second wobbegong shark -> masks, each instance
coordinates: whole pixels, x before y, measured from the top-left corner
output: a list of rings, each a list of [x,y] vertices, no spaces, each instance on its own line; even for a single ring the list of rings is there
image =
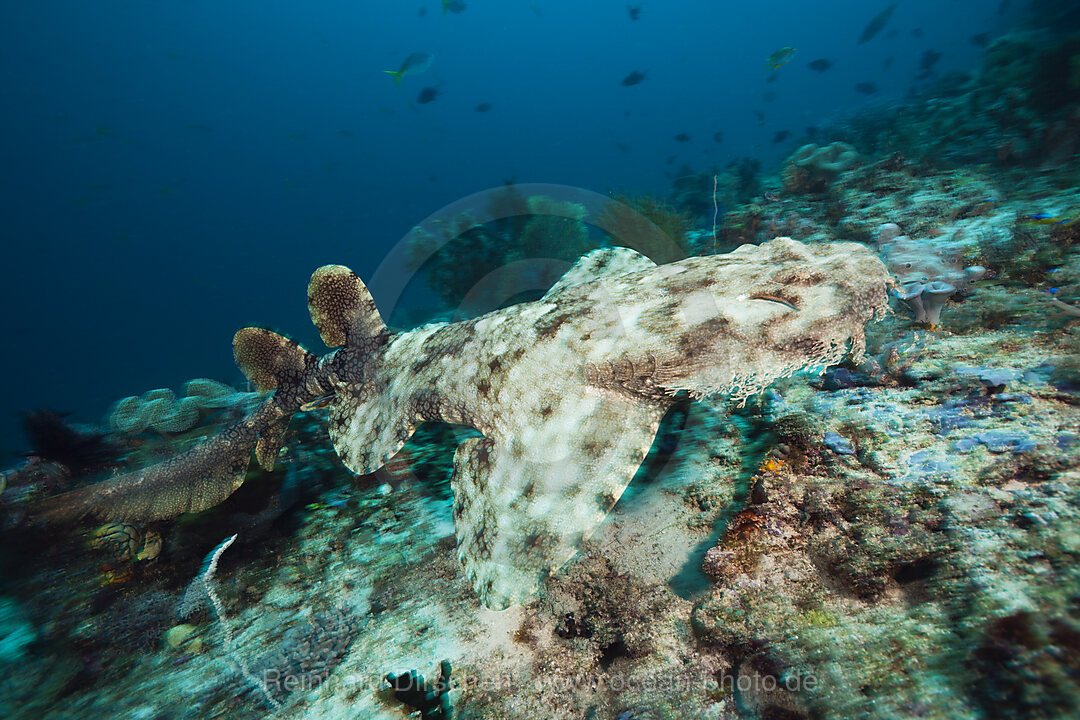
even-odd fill
[[[221,502],[242,484],[253,451],[261,466],[272,469],[281,448],[289,418],[309,402],[329,396],[329,434],[344,465],[356,474],[372,473],[392,459],[422,421],[468,425],[483,434],[458,445],[451,482],[458,558],[483,605],[499,610],[528,598],[544,578],[567,562],[617,502],[646,455],[662,417],[682,390],[696,397],[722,393],[739,403],[777,379],[803,370],[818,371],[864,351],[866,323],[886,313],[890,275],[873,251],[857,243],[804,244],[785,237],[758,245],[745,245],[726,255],[694,257],[661,266],[627,248],[599,249],[583,257],[540,299],[456,323],[437,323],[398,333],[389,331],[364,283],[350,269],[332,264],[314,272],[307,291],[311,318],[331,352],[319,357],[279,334],[261,328],[242,328],[234,338],[235,361],[258,390],[272,393],[252,412],[189,450],[163,462],[52,498],[47,513],[57,518],[91,514],[109,520],[153,520],[204,510]]]

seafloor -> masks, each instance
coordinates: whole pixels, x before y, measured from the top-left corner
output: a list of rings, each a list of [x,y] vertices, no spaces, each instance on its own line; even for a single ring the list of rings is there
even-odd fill
[[[1000,39],[981,72],[945,91],[832,131],[859,153],[841,167],[792,160],[743,201],[732,199],[719,229],[695,236],[701,253],[784,235],[805,241],[860,240],[880,250],[901,284],[908,269],[953,288],[919,323],[913,302],[893,301],[894,315],[870,327],[867,361],[777,383],[741,410],[713,401],[681,403],[670,413],[645,465],[602,527],[529,603],[500,613],[482,609],[457,564],[447,481],[452,453],[464,430],[441,425],[420,431],[391,465],[372,476],[352,477],[332,453],[319,410],[297,417],[282,465],[272,473],[253,471],[240,491],[216,509],[164,523],[43,527],[33,520],[37,502],[117,464],[100,456],[106,446],[125,467],[182,447],[253,401],[246,393],[220,393],[202,402],[192,431],[168,425],[127,427],[116,414],[100,436],[39,413],[39,453],[4,475],[0,540],[6,582],[0,602],[0,715],[11,718],[403,718],[409,716],[475,718],[923,718],[1072,717],[1080,704],[1080,275],[1080,105],[1040,106],[1038,94],[993,92],[1006,67],[1014,79],[1031,39]],[[417,670],[434,686],[443,660],[450,662],[450,690],[442,704],[436,687],[425,698],[393,693],[384,676]],[[211,569],[205,556],[235,533]],[[211,383],[196,383],[189,395],[209,398]]]

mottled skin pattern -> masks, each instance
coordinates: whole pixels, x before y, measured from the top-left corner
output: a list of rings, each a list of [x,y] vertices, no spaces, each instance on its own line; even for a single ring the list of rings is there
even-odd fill
[[[317,270],[308,289],[312,317],[326,343],[341,348],[319,359],[269,330],[240,330],[235,341],[237,362],[259,389],[276,391],[257,412],[195,450],[190,467],[205,475],[214,461],[228,460],[231,474],[242,455],[244,468],[254,442],[261,463],[273,463],[288,416],[315,398],[332,394],[329,432],[342,461],[355,473],[371,473],[392,458],[422,420],[471,425],[485,436],[463,442],[455,454],[453,511],[459,559],[484,605],[500,610],[529,596],[543,578],[565,563],[617,502],[651,445],[660,419],[681,389],[696,395],[723,393],[740,402],[779,377],[839,362],[847,353],[862,354],[864,324],[887,310],[888,272],[871,250],[854,243],[806,245],[782,237],[759,246],[744,246],[729,255],[692,258],[661,266],[628,249],[599,250],[587,255],[541,299],[458,323],[433,325],[390,335],[363,283],[348,268],[329,266]],[[156,518],[195,508],[199,503],[170,496],[174,508]],[[110,516],[93,496],[81,500],[86,509]],[[178,457],[169,464],[169,483],[184,473]],[[223,488],[202,488],[209,500],[220,501]],[[122,477],[113,486],[138,485]],[[117,502],[115,486],[107,496]]]

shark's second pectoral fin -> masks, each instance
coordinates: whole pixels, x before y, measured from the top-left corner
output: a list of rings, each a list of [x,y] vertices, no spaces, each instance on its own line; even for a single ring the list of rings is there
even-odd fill
[[[454,496],[453,512],[459,559],[482,603],[493,609],[503,609],[528,597],[545,577],[569,561],[579,546],[596,529],[625,490],[651,445],[664,407],[606,391],[591,391],[589,396],[564,405],[563,411],[534,427],[515,428],[499,439],[475,438],[463,442],[456,451],[452,481]]]

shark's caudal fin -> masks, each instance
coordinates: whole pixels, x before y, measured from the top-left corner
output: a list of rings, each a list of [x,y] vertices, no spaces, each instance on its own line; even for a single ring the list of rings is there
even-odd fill
[[[40,517],[50,521],[70,519],[90,514],[105,520],[158,520],[211,508],[226,499],[244,482],[253,449],[261,466],[272,470],[283,441],[290,411],[270,397],[252,412],[187,450],[156,465],[122,474],[108,480],[50,498],[43,505]],[[267,330],[245,327],[234,337],[234,355],[238,365],[259,391],[295,392],[303,370],[316,359],[294,342]]]

